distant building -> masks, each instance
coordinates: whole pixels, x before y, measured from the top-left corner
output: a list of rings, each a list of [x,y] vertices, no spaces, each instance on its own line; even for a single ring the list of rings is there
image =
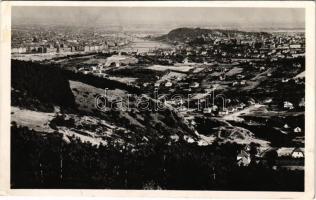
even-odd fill
[[[154,87],[159,87],[160,85],[159,81],[158,83],[157,81],[154,85]]]
[[[194,82],[189,86],[192,88],[198,88],[199,87],[199,83],[195,82]]]
[[[173,84],[169,81],[165,83],[165,87],[171,87],[172,85]]]
[[[88,46],[84,46],[84,51],[86,52],[90,51],[90,47]]]
[[[296,129],[295,127],[293,131],[296,133],[301,133],[302,131],[300,127],[296,127]]]
[[[250,154],[243,150],[241,150],[241,151],[237,156],[237,165],[240,166],[247,166],[249,165],[251,161]]]
[[[229,112],[226,108],[226,110],[219,111],[218,113],[221,117],[222,116],[229,114]]]
[[[225,80],[225,76],[221,76],[223,75],[219,76],[219,80],[222,80],[220,81]]]
[[[292,44],[288,46],[292,49],[301,48],[301,45],[299,44]]]
[[[305,107],[305,98],[302,98],[300,102],[299,103],[299,107]]]
[[[273,101],[272,98],[268,98],[264,100],[264,103],[271,103]]]
[[[288,101],[285,101],[283,107],[286,109],[291,109],[289,110],[294,109],[294,107],[292,103]]]
[[[294,148],[282,147],[280,149],[279,147],[276,151],[279,158],[280,157],[291,156],[292,151],[293,153]]]
[[[212,113],[212,108],[204,108],[203,111],[203,113],[207,114]]]
[[[296,148],[292,151],[291,156],[294,158],[304,158],[304,150],[301,148]]]
[[[232,107],[227,110],[229,111],[227,112],[232,113],[237,111],[237,108]]]
[[[195,142],[193,138],[185,135],[184,137],[184,141],[185,140],[189,143],[194,143]]]
[[[304,149],[302,148],[286,147],[282,147],[278,149],[277,150],[278,157],[286,157],[299,158],[303,158],[304,156]]]
[[[11,49],[11,53],[26,53],[27,51],[27,49],[23,47],[18,47],[20,48],[13,48]]]
[[[235,77],[238,79],[242,79],[246,76],[239,74]]]

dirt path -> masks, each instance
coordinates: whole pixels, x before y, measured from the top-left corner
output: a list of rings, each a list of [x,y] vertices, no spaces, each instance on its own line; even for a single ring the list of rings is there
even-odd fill
[[[232,114],[225,115],[223,118],[224,120],[233,121],[240,121],[238,122],[244,121],[244,119],[238,116],[241,116],[239,115],[249,114],[253,111],[258,109],[259,108],[263,107],[266,105],[256,104],[251,106],[250,106],[240,111],[232,113]]]

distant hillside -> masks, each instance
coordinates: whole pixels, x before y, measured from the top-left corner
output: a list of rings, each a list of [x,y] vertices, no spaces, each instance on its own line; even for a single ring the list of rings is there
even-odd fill
[[[210,35],[212,37],[229,37],[227,36],[233,37],[239,34],[246,35],[252,35],[259,36],[263,34],[266,35],[269,33],[263,32],[249,32],[234,30],[230,30],[212,29],[192,28],[176,28],[178,29],[171,30],[168,34],[161,36],[157,38],[158,40],[171,41],[184,41],[187,39],[193,39],[199,37]]]

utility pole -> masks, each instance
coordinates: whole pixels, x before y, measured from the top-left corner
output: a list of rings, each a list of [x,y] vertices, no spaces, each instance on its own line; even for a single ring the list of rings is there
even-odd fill
[[[39,165],[40,169],[40,182],[43,183],[43,173],[41,161],[40,161]]]
[[[211,174],[212,176],[213,181],[215,182],[216,178],[215,168],[213,166],[212,171],[214,173]]]
[[[125,169],[125,178],[124,183],[126,189],[127,187],[127,182],[128,184],[127,179],[127,169]],[[126,167],[125,166],[125,168],[126,168]]]
[[[61,143],[60,161],[60,182],[62,182],[63,176],[63,155],[62,157],[63,149],[62,150],[63,146]]]

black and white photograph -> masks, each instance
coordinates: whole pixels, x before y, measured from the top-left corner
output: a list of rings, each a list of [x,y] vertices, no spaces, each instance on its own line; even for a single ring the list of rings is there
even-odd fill
[[[247,191],[302,192],[306,190],[305,137],[306,133],[305,97],[306,57],[306,9],[298,7],[183,7],[138,6],[11,6],[10,78],[10,189],[93,189],[128,190],[217,191]]]

